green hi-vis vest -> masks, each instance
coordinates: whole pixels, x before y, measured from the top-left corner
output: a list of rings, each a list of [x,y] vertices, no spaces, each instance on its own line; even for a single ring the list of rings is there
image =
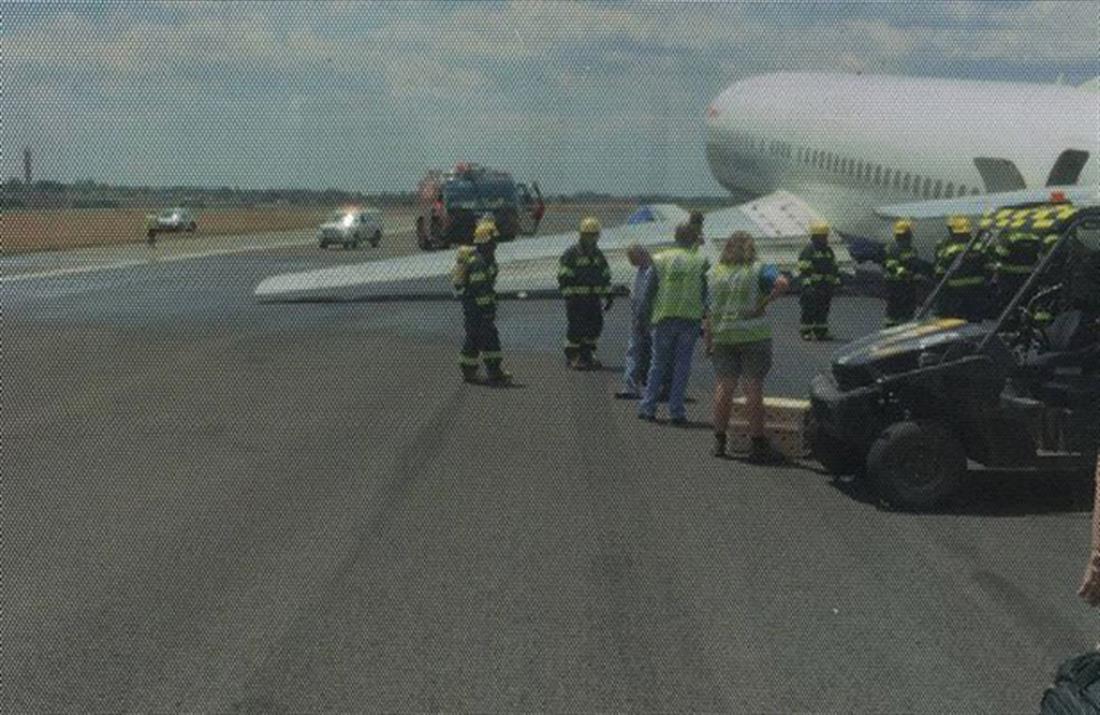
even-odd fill
[[[764,297],[760,285],[760,263],[749,265],[728,265],[719,263],[708,272],[707,276],[710,305],[710,331],[715,344],[735,344],[761,341],[771,338],[771,325],[757,308]]]
[[[704,277],[707,267],[707,260],[695,252],[679,247],[674,247],[661,252],[653,257],[653,265],[658,281],[658,285],[651,316],[651,324],[674,318],[697,321],[702,319],[704,311],[702,292]]]

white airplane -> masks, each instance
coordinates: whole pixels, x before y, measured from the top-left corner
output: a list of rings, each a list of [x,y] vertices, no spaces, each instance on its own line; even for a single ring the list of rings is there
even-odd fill
[[[713,259],[732,230],[745,229],[755,236],[762,259],[789,267],[805,244],[808,224],[824,218],[845,241],[836,245],[840,260],[872,258],[881,247],[890,219],[903,216],[917,219],[916,244],[929,258],[931,243],[944,235],[943,217],[955,214],[978,215],[998,206],[1046,199],[1056,191],[1077,205],[1100,202],[1098,115],[1100,111],[1100,82],[1072,86],[824,73],[774,73],[736,82],[716,97],[706,110],[706,156],[715,179],[729,190],[759,196],[749,202],[706,214],[704,249]],[[437,278],[442,292],[453,258],[441,252],[271,277],[258,284],[255,295],[266,299],[348,297],[385,293],[395,282]],[[566,234],[504,244],[498,248],[502,290],[540,290],[554,287],[553,261],[577,236]],[[620,254],[631,242],[653,247],[669,243],[676,224],[687,219],[687,211],[672,205],[648,206],[651,221],[606,229],[600,245],[610,256],[616,283],[629,283],[630,273]]]

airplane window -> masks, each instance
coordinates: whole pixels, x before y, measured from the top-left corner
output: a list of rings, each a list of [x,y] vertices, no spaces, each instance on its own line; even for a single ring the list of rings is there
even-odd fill
[[[952,182],[948,182],[946,186],[944,194],[946,198],[954,198],[954,186]]]
[[[863,162],[859,161],[857,164],[856,174],[856,178],[862,180],[863,176]]]
[[[893,189],[900,189],[901,185],[901,174],[900,170],[896,170],[894,174],[893,183]]]
[[[911,176],[908,172],[904,176],[904,180],[902,188],[903,191],[908,191],[910,187],[911,180]]]
[[[839,173],[839,163],[840,161],[838,156],[832,155],[831,168],[834,173]]]
[[[934,198],[940,198],[942,193],[943,185],[942,180],[936,180],[933,190],[933,194]]]
[[[977,187],[973,187],[971,190],[971,194],[974,195],[979,195],[981,194],[981,190]]]
[[[924,178],[923,190],[922,194],[923,198],[929,198],[931,194],[932,184],[932,180],[929,176]]]
[[[874,180],[875,185],[880,185],[882,177],[882,169],[881,165],[875,165]]]
[[[814,150],[812,156],[811,163],[816,166],[818,164],[819,156],[819,150]]]

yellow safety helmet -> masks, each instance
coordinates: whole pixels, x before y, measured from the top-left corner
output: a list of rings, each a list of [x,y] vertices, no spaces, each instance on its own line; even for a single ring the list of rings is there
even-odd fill
[[[482,220],[476,226],[474,233],[474,239],[473,243],[476,245],[481,245],[489,243],[499,235],[495,222],[491,220]]]
[[[830,227],[827,222],[818,220],[811,223],[809,229],[809,234],[812,236],[828,235],[830,231]]]
[[[582,219],[579,226],[579,233],[582,235],[586,235],[599,234],[601,231],[601,224],[597,218],[589,216]]]
[[[893,230],[893,235],[896,237],[907,235],[912,233],[913,225],[912,221],[908,219],[899,219],[894,223]]]
[[[950,232],[954,234],[969,234],[971,231],[971,224],[969,219],[965,216],[953,216],[948,219],[947,224]]]

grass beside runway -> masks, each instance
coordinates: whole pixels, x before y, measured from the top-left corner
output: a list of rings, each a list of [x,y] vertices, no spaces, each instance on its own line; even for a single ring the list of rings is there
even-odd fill
[[[158,212],[162,207],[114,209],[18,209],[5,211],[3,218],[3,247],[6,255],[145,242],[144,223],[146,214]],[[310,230],[316,228],[335,207],[268,207],[195,209],[198,226],[197,233],[162,233],[157,241],[188,241],[199,236],[225,236]],[[540,233],[573,230],[572,217],[583,214],[626,218],[634,205],[631,201],[602,205],[549,204]],[[412,206],[383,207],[384,231],[388,233],[404,233],[413,231],[417,209]],[[567,226],[562,221],[563,216],[570,219]]]

